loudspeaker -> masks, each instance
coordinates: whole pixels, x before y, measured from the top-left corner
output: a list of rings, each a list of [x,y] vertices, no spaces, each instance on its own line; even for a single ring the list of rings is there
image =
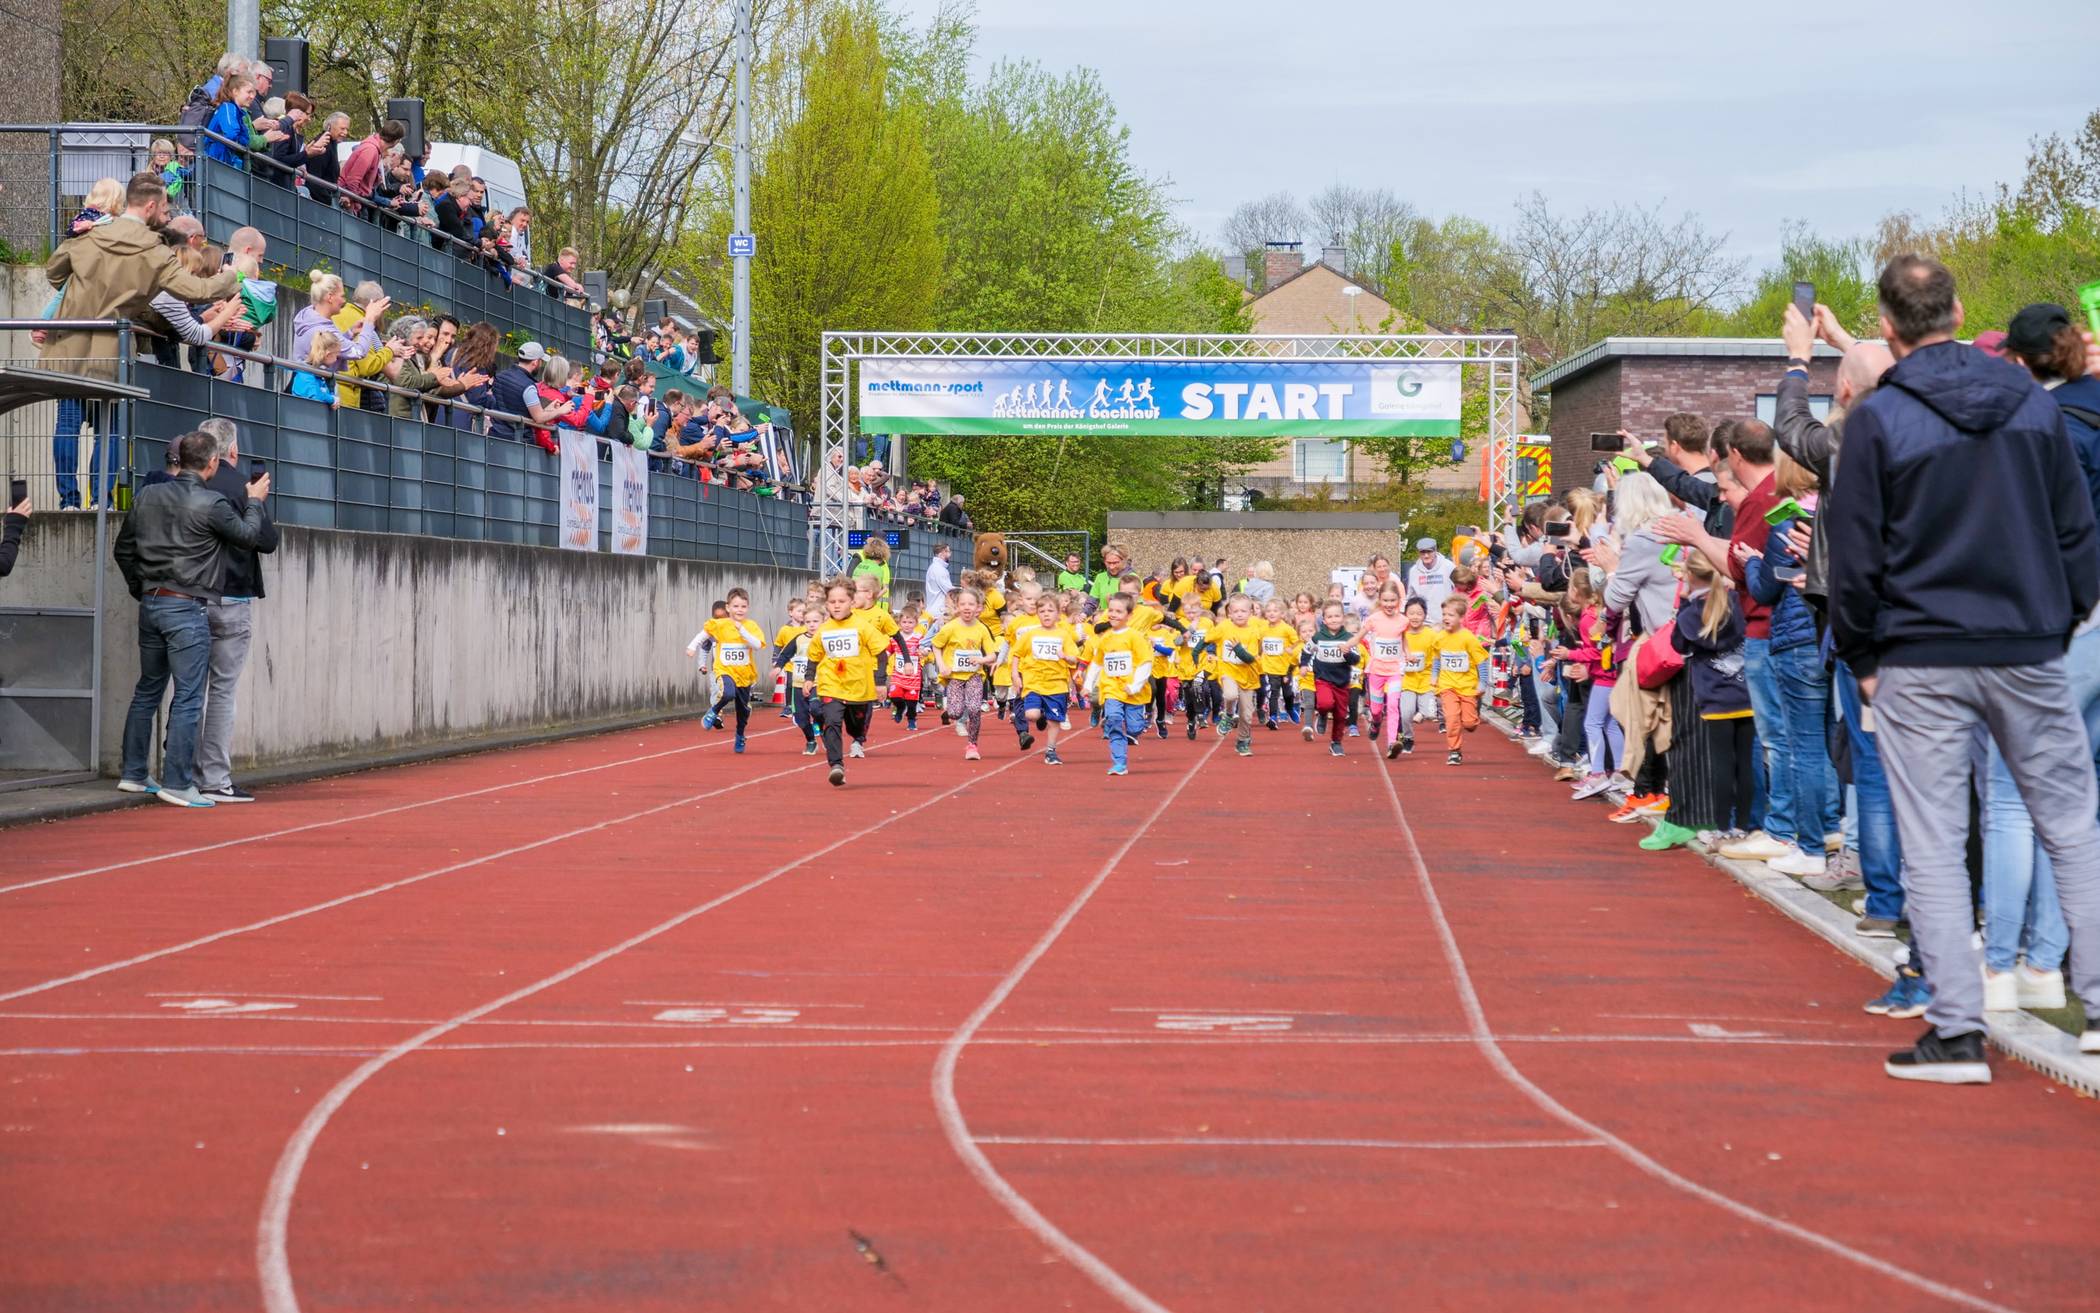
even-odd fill
[[[294,91],[310,96],[309,85],[308,43],[302,38],[266,38],[264,42],[264,59],[274,70],[272,94],[279,97]]]
[[[645,300],[643,322],[646,327],[654,327],[669,316],[669,304],[667,299],[658,298]]]
[[[411,160],[419,158],[423,152],[425,144],[424,121],[424,101],[419,98],[388,99],[386,106],[386,118],[400,121],[406,130],[402,143],[404,155]]]
[[[698,347],[697,362],[704,365],[714,365],[722,362],[716,348],[717,332],[714,328],[703,327],[697,330]]]
[[[608,303],[609,291],[608,275],[606,271],[582,271],[580,279],[585,288],[587,300],[595,304],[604,305]]]

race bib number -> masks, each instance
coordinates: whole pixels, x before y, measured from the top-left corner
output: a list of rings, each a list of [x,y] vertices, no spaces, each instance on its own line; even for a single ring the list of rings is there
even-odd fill
[[[1064,641],[1062,636],[1038,633],[1030,636],[1031,655],[1034,659],[1046,661],[1062,659],[1064,654]]]
[[[813,663],[807,659],[798,659],[793,663],[795,680],[799,683],[809,682],[813,677]]]
[[[1397,637],[1392,638],[1373,638],[1372,643],[1373,656],[1383,660],[1396,660],[1403,656],[1403,640]]]
[[[1282,655],[1285,649],[1285,642],[1280,638],[1271,637],[1262,639],[1260,649],[1263,656],[1277,656]]]
[[[1323,664],[1340,664],[1346,656],[1346,644],[1339,642],[1323,641],[1316,644],[1315,651],[1316,659]]]
[[[956,650],[952,655],[953,670],[958,673],[969,674],[981,671],[983,662],[983,652],[976,650]]]
[[[826,657],[836,659],[845,659],[857,657],[861,654],[861,644],[859,631],[854,630],[825,632],[820,636]]]
[[[1417,652],[1410,652],[1406,657],[1404,669],[1412,673],[1419,673],[1427,668],[1427,658],[1425,653]]]
[[[1134,672],[1133,657],[1129,651],[1114,651],[1103,654],[1103,673],[1112,677],[1128,678]]]
[[[720,661],[724,666],[737,667],[746,667],[750,665],[750,653],[747,647],[740,645],[723,646],[719,650]]]
[[[1462,674],[1471,669],[1472,661],[1468,652],[1445,652],[1439,658],[1439,667],[1442,671],[1455,674]]]

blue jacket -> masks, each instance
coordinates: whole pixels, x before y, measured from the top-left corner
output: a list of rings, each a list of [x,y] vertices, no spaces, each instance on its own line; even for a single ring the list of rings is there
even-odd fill
[[[2002,666],[2036,664],[2063,656],[2074,628],[2100,600],[2100,547],[2092,497],[2057,402],[2023,370],[1959,342],[1928,344],[1906,355],[1846,420],[1842,462],[1818,523],[1830,543],[1830,617],[1836,653],[1862,678],[1882,665]]]
[[[333,406],[337,399],[337,393],[333,384],[322,379],[319,375],[301,370],[293,373],[291,387],[292,395]]]
[[[1714,637],[1702,634],[1705,596],[1687,597],[1680,605],[1675,622],[1675,644],[1684,657],[1692,687],[1695,712],[1703,718],[1739,716],[1751,710],[1743,656],[1746,628],[1741,608],[1731,592],[1730,614]]]
[[[2064,382],[2050,393],[2060,407],[2077,409],[2082,415],[2073,415],[2067,410],[2064,416],[2065,428],[2085,476],[2086,484],[2097,515],[2100,515],[2100,378],[2085,376]],[[2094,416],[2090,422],[2083,415]]]
[[[1744,567],[1747,592],[1760,604],[1770,608],[1770,649],[1775,652],[1817,642],[1818,636],[1814,613],[1798,591],[1772,574],[1774,566],[1800,566],[1804,564],[1787,549],[1786,524],[1769,529],[1762,557],[1749,559]]]
[[[225,101],[217,107],[207,125],[210,132],[234,142],[245,149],[249,142],[249,116],[234,101]],[[243,154],[210,136],[203,139],[203,154],[238,169],[245,167]]]

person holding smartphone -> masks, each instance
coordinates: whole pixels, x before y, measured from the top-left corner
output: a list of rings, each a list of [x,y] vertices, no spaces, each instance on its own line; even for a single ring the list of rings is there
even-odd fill
[[[5,577],[12,572],[18,558],[19,549],[32,509],[25,480],[13,479],[10,486],[8,508],[4,516],[4,528],[0,528],[0,577]]]

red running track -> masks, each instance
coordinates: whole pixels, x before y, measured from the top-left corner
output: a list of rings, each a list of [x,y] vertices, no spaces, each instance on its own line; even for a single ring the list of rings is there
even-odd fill
[[[0,892],[0,1309],[265,1310],[1123,1309],[2092,1308],[2100,1274],[2078,1206],[2100,1175],[2094,1108],[2009,1061],[1986,1090],[1891,1083],[1878,1064],[1917,1029],[1858,1011],[1880,982],[1686,855],[1644,855],[1490,733],[1456,770],[1431,753],[1389,764],[1267,733],[1244,761],[1211,739],[1144,743],[1127,780],[1106,780],[1097,736],[1074,737],[1061,771],[1022,757],[996,722],[977,766],[947,733],[879,728],[873,755],[834,791],[789,732],[758,736],[746,756],[686,725],[333,779],[203,815],[148,808],[8,832]]]

